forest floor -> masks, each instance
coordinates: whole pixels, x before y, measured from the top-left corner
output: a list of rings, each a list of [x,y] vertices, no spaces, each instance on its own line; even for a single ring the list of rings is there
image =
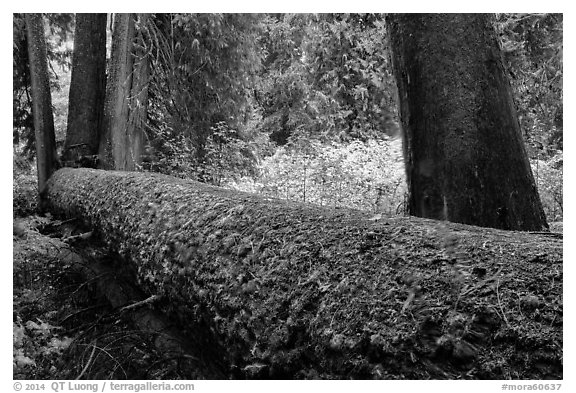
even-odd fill
[[[155,347],[153,333],[137,329],[127,313],[112,307],[107,298],[98,290],[97,277],[87,280],[66,258],[62,259],[64,243],[61,239],[70,235],[54,231],[54,224],[59,222],[45,217],[29,216],[15,219],[13,242],[13,332],[14,336],[13,379],[119,379],[167,380],[172,379],[197,379],[199,375],[181,369],[181,359],[169,358]]]
[[[156,347],[151,333],[136,328],[126,314],[112,307],[93,281],[87,281],[62,258],[59,250],[62,240],[56,237],[71,236],[51,230],[55,224],[50,218],[31,216],[15,219],[13,245],[14,379],[185,379],[214,378],[213,374],[201,376],[183,365],[182,358],[168,356]],[[543,255],[533,255],[521,266],[514,266],[514,279],[492,281],[489,276],[503,269],[502,262],[486,260],[471,271],[484,283],[461,291],[456,305],[440,304],[434,306],[437,315],[448,315],[448,321],[436,321],[429,318],[421,324],[418,332],[414,332],[414,325],[397,323],[387,336],[394,336],[396,342],[405,343],[416,338],[418,347],[434,347],[424,362],[414,360],[415,351],[399,351],[395,370],[373,370],[372,374],[360,375],[361,378],[386,378],[429,379],[563,379],[563,362],[562,263],[549,264]],[[427,293],[432,298],[450,297],[446,286],[432,280],[425,284]],[[422,300],[415,293],[404,300],[404,305],[416,319],[419,313],[430,311],[421,309]],[[477,315],[480,308],[493,310],[491,314],[485,313],[471,326],[465,315]],[[562,225],[553,224],[551,237],[562,238]],[[473,354],[475,346],[482,347],[490,340],[489,353]],[[302,378],[330,378],[330,376],[303,372],[298,375]],[[379,309],[398,307],[398,299],[388,297],[393,304],[378,304]],[[449,334],[438,333],[440,324],[448,326]],[[482,367],[470,366],[472,357]],[[373,334],[369,339],[376,342],[381,335]],[[481,252],[479,244],[478,250],[468,249],[470,253]],[[395,280],[389,278],[391,292]],[[374,362],[378,363],[378,354],[374,354]],[[443,312],[452,307],[458,311]],[[389,363],[389,359],[382,359],[382,364]],[[230,375],[229,370],[223,370],[224,375]]]

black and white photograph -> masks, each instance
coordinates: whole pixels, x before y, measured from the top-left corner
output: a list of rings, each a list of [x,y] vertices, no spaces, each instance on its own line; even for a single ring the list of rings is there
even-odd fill
[[[563,13],[331,13],[327,12],[250,13],[13,13],[13,243],[13,371],[14,391],[213,390],[199,381],[308,381],[381,380],[367,391],[389,392],[385,381],[500,381],[484,391],[564,390],[563,235]]]

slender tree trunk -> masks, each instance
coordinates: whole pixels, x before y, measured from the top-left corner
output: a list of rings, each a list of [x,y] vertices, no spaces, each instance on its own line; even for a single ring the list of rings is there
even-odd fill
[[[398,87],[409,193],[408,209],[411,215],[488,227],[516,230],[540,230],[548,227],[523,142],[510,87],[503,68],[500,50],[490,15],[480,14],[390,14],[387,19],[391,40],[394,71]]]
[[[66,138],[62,157],[65,162],[82,164],[81,157],[98,155],[100,131],[103,117],[106,77],[106,28],[107,14],[77,14],[74,41],[74,50],[72,64],[72,72],[69,99],[69,106]]]
[[[100,166],[105,169],[112,169],[125,170],[127,158],[127,140],[126,136],[129,110],[128,102],[132,84],[132,69],[133,59],[130,53],[134,36],[134,14],[115,14],[114,18],[111,57],[109,64],[109,72],[107,81],[103,127],[103,133],[101,138],[99,151],[100,159]]]
[[[58,167],[52,106],[48,72],[47,55],[42,14],[25,14],[25,18],[28,42],[29,60],[31,80],[32,106],[36,144],[38,183],[39,194],[41,199],[48,179]]]
[[[141,166],[146,122],[147,117],[148,95],[148,87],[150,76],[150,67],[146,44],[146,39],[144,35],[144,29],[140,29],[136,34],[136,44],[133,50],[134,58],[132,84],[129,106],[129,119],[127,131],[128,143],[128,147],[130,156],[127,165],[127,170],[135,170]],[[138,14],[139,26],[143,27],[149,19],[149,14]]]
[[[142,34],[138,34],[139,46],[134,46],[136,35],[136,14],[115,14],[112,49],[106,91],[103,128],[99,151],[100,159],[100,166],[105,169],[136,170],[141,163],[141,159],[143,147],[143,130],[145,123],[147,106],[149,70],[148,57],[144,50]],[[140,14],[140,24],[146,23],[148,14]]]

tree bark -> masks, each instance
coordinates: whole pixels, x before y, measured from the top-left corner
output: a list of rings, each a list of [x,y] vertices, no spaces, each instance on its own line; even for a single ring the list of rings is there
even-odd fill
[[[41,14],[25,14],[26,28],[27,32],[31,82],[32,106],[33,111],[36,146],[38,181],[38,187],[40,198],[40,206],[42,206],[42,197],[47,181],[58,166],[53,115],[48,71],[46,45],[44,31],[43,19]]]
[[[132,69],[133,59],[130,53],[134,36],[134,14],[115,14],[114,18],[111,56],[109,64],[109,72],[107,81],[104,113],[103,130],[99,151],[100,159],[100,168],[109,169],[126,170],[128,155],[127,127],[129,112],[129,99],[132,83]]]
[[[490,15],[481,14],[391,14],[387,17],[393,57],[393,67],[398,89],[409,195],[408,208],[411,215],[488,227],[512,230],[541,230],[548,227],[523,142],[510,87],[502,65],[500,49]]]
[[[562,240],[552,235],[505,231],[412,217],[376,218],[366,212],[324,208],[263,197],[156,174],[64,168],[51,176],[48,198],[53,214],[80,218],[131,264],[145,292],[163,297],[163,311],[177,319],[188,333],[221,356],[218,363],[227,365],[232,378],[398,378],[421,379],[456,378],[505,379],[507,370],[520,379],[562,378]]]
[[[149,71],[148,57],[144,50],[142,33],[139,33],[140,46],[134,47],[136,36],[136,14],[115,14],[114,19],[114,29],[109,74],[107,82],[104,115],[103,133],[100,143],[100,167],[104,169],[113,169],[131,171],[138,169],[141,163],[143,147],[143,129],[145,124],[147,103]],[[142,14],[139,18],[140,23],[144,24],[148,18],[148,14]]]
[[[103,118],[106,78],[106,30],[107,14],[76,14],[76,23],[74,39],[74,50],[72,62],[72,69],[66,139],[62,156],[63,161],[72,166],[85,166],[85,160],[81,160],[82,157],[94,156],[98,155],[100,133]]]
[[[148,95],[148,88],[150,76],[150,62],[145,32],[146,32],[145,26],[149,18],[149,14],[138,14],[139,28],[136,33],[136,43],[133,50],[134,61],[133,66],[133,78],[129,106],[129,117],[127,134],[130,157],[127,164],[127,170],[135,170],[141,167],[145,138],[145,130],[147,119]]]

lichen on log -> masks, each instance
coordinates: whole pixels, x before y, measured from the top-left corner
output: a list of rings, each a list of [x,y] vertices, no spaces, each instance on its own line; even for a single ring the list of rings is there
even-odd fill
[[[53,213],[80,218],[135,267],[142,289],[165,298],[164,309],[177,317],[190,334],[201,335],[227,368],[231,378],[386,378],[390,379],[457,378],[522,378],[527,379],[562,378],[562,239],[542,234],[509,232],[409,217],[383,217],[355,210],[323,208],[234,191],[157,174],[62,168],[49,181],[46,200]]]

